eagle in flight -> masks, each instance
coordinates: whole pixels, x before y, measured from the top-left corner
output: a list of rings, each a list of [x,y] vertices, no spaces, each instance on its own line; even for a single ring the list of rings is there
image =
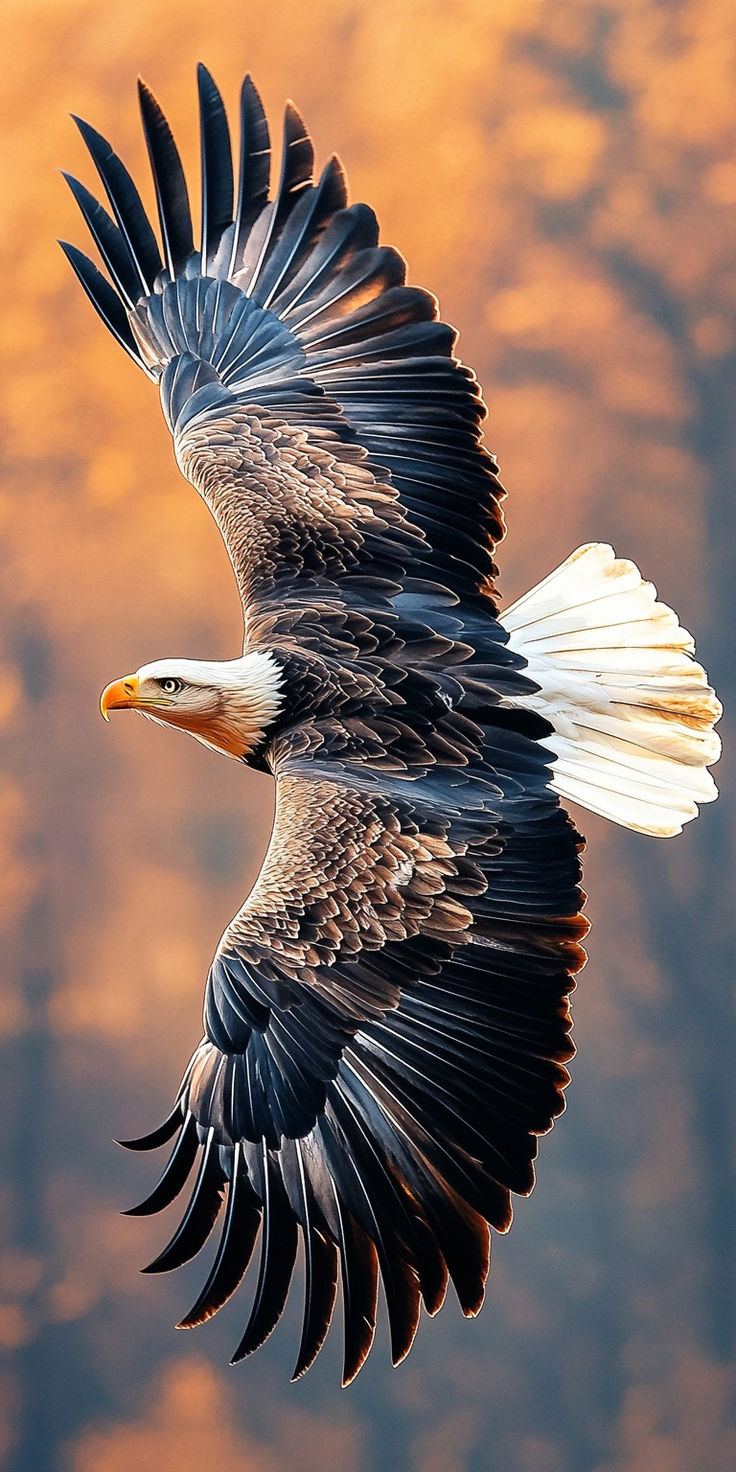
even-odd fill
[[[165,1123],[129,1147],[142,1151],[176,1141],[158,1185],[133,1214],[159,1212],[197,1175],[179,1229],[148,1271],[171,1270],[199,1253],[222,1211],[221,1235],[206,1282],[183,1327],[207,1321],[235,1291],[260,1243],[252,1309],[234,1360],[260,1347],[281,1316],[302,1241],[305,1307],[294,1377],[311,1365],[324,1341],[341,1284],[345,1384],[357,1374],[374,1340],[379,1280],[384,1290],[394,1364],[410,1351],[421,1310],[438,1311],[451,1281],[465,1315],[478,1313],[490,1264],[490,1230],[510,1227],[511,1195],[531,1192],[538,1139],[561,1113],[571,1054],[569,995],[584,958],[579,836],[559,796],[647,834],[674,835],[717,792],[706,766],[718,758],[718,705],[686,632],[633,565],[600,543],[584,546],[509,609],[498,612],[493,553],[504,532],[496,461],[481,444],[482,396],[430,294],[406,284],[402,255],[379,242],[375,216],[365,204],[348,205],[344,172],[334,156],[314,183],[312,143],[297,109],[287,104],[279,178],[271,198],[268,122],[250,77],[242,84],[237,190],[226,111],[209,72],[198,68],[203,201],[196,245],[185,178],[170,128],[150,89],[140,83],[140,106],[159,210],[159,243],[126,167],[92,126],[78,122],[112,210],[110,214],[77,179],[67,179],[110,278],[72,245],[62,245],[95,309],[129,356],[157,384],[179,467],[209,507],[224,539],[243,602],[244,652],[228,662],[161,658],[106,686],[101,711],[134,710],[276,778],[276,811],[270,842],[257,882],[219,941],[206,983],[202,1035]]]

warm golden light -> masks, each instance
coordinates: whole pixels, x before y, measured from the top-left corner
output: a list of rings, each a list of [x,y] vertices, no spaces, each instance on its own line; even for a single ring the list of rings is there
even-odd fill
[[[4,653],[0,707],[8,754],[0,795],[4,1137],[11,1166],[2,1190],[4,1256],[0,1254],[0,1326],[19,1355],[0,1386],[0,1458],[27,1472],[43,1459],[82,1472],[131,1466],[326,1469],[462,1472],[488,1464],[517,1472],[630,1471],[736,1465],[725,1275],[717,1254],[730,1229],[709,1203],[728,1200],[729,942],[733,864],[723,838],[689,834],[666,859],[590,821],[591,961],[577,989],[574,1108],[544,1162],[535,1214],[520,1205],[527,1243],[499,1243],[486,1311],[463,1330],[446,1310],[395,1375],[378,1355],[364,1384],[340,1397],[323,1378],[288,1387],[290,1335],[275,1335],[260,1366],[222,1369],[233,1329],[196,1332],[197,1360],[178,1363],[182,1340],[169,1330],[189,1304],[177,1283],[136,1276],[162,1243],[158,1221],[146,1241],[115,1213],[140,1187],[136,1161],[122,1185],[108,1140],[145,1131],[164,1113],[191,1047],[214,938],[245,899],[269,831],[273,789],[267,780],[142,720],[103,742],[94,702],[109,671],[176,651],[229,659],[241,649],[242,617],[229,562],[205,507],[179,477],[155,387],[122,354],[83,297],[54,237],[94,250],[57,170],[62,165],[103,193],[67,114],[80,112],[119,148],[153,218],[157,216],[134,90],[140,71],[158,94],[180,144],[196,218],[199,168],[194,71],[201,58],[214,72],[237,132],[237,87],[248,69],[264,94],[278,158],[282,99],[291,94],[311,125],[320,166],[336,148],[346,164],[352,195],[377,209],[383,239],[408,257],[411,281],[435,291],[488,400],[487,444],[500,456],[510,534],[498,559],[507,602],[592,536],[637,559],[700,639],[728,705],[728,669],[716,666],[733,597],[723,585],[736,453],[733,368],[736,95],[733,9],[722,0],[454,0],[221,0],[216,8],[184,0],[6,0],[2,121],[7,142],[0,236],[5,247],[3,441],[8,453],[0,499]],[[13,1267],[20,1250],[44,1262],[40,1290]],[[122,680],[105,687],[100,711],[133,707]]]

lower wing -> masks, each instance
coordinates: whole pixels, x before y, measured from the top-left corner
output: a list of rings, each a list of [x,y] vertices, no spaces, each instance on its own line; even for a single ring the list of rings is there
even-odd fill
[[[193,1257],[206,1242],[226,1198],[220,1245],[203,1291],[182,1325],[192,1327],[213,1315],[239,1285],[261,1235],[258,1279],[250,1318],[234,1358],[239,1360],[263,1343],[284,1309],[301,1235],[305,1264],[305,1306],[295,1377],[307,1370],[324,1342],[341,1282],[345,1335],[344,1382],[355,1376],[373,1343],[379,1277],[386,1296],[394,1363],[406,1356],[416,1332],[421,1302],[431,1315],[440,1308],[450,1279],[465,1315],[479,1311],[489,1265],[490,1225],[504,1232],[511,1222],[511,1192],[530,1192],[538,1138],[561,1111],[571,1049],[568,995],[583,958],[578,836],[546,786],[545,754],[526,737],[500,732],[507,746],[504,772],[445,771],[428,780],[385,782],[363,774],[331,781],[286,771],[277,778],[277,814],[269,852],[251,897],[224,935],[208,979],[204,1037],[185,1074],[175,1108],[163,1126],[131,1147],[144,1150],[178,1138],[159,1184],[134,1214],[158,1212],[179,1194],[198,1158],[196,1183],[179,1229],[148,1271],[170,1270]]]

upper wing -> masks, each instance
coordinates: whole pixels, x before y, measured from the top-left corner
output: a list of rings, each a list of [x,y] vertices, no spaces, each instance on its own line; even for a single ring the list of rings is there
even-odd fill
[[[240,180],[235,206],[229,131],[223,103],[207,71],[199,67],[203,200],[200,249],[196,252],[184,173],[168,125],[151,93],[141,84],[142,114],[155,183],[163,247],[163,257],[134,185],[108,144],[86,124],[79,123],[113,208],[114,221],[77,180],[68,179],[112,279],[113,287],[75,247],[63,246],[88,295],[118,340],[159,385],[180,465],[207,501],[227,542],[247,612],[275,587],[283,600],[296,580],[335,579],[367,569],[390,576],[408,567],[470,599],[492,591],[494,542],[504,533],[494,460],[479,444],[484,409],[474,377],[452,357],[455,332],[437,320],[437,303],[427,292],[405,286],[405,262],[395,250],[379,246],[376,218],[364,204],[347,207],[344,176],[334,157],[314,185],[311,144],[296,109],[287,106],[280,180],[270,202],[268,127],[257,92],[247,78],[241,96]]]
[[[511,1220],[510,1192],[530,1191],[538,1138],[561,1110],[571,1048],[567,996],[582,958],[577,834],[543,786],[542,756],[523,737],[499,733],[499,769],[493,788],[479,781],[471,804],[461,790],[473,777],[443,773],[443,793],[419,781],[408,796],[363,772],[317,781],[293,758],[277,779],[277,811],[271,845],[256,887],[222,939],[208,979],[204,1039],[185,1074],[176,1109],[164,1128],[137,1146],[158,1145],[178,1128],[179,1138],[162,1180],[139,1211],[158,1211],[181,1191],[201,1144],[200,1170],[183,1222],[151,1270],[173,1269],[199,1251],[215,1223],[226,1181],[228,1204],[213,1270],[184,1325],[203,1322],[232,1294],[248,1265],[262,1218],[261,1261],[252,1312],[235,1359],[260,1346],[282,1313],[302,1231],[307,1274],[303,1328],[295,1375],[308,1368],[326,1337],[341,1276],[345,1330],[345,1379],[353,1378],[369,1350],[375,1327],[378,1272],[385,1288],[394,1362],[409,1351],[422,1302],[432,1314],[443,1302],[449,1275],[465,1314],[479,1309],[489,1262],[488,1222],[503,1231]]]

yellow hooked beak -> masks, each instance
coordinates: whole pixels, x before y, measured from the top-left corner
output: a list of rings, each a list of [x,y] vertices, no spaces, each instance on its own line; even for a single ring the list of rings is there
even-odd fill
[[[139,683],[137,675],[129,675],[121,679],[110,683],[103,692],[100,701],[100,708],[103,718],[109,722],[109,710],[136,708],[138,704],[138,687]]]

